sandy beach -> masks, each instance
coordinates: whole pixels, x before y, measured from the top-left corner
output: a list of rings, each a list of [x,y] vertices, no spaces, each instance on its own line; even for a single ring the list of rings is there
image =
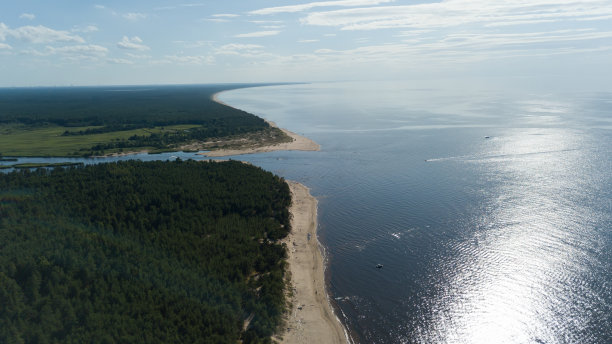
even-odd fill
[[[293,140],[290,142],[259,146],[255,145],[251,145],[234,149],[220,149],[199,154],[211,157],[219,157],[235,155],[251,154],[275,151],[289,150],[300,151],[320,151],[320,145],[313,141],[305,137],[285,129],[279,128],[283,132]],[[218,99],[219,92],[211,97],[215,102],[232,107]],[[279,127],[273,122],[269,121],[265,120],[270,126],[278,128]]]
[[[325,285],[324,270],[324,263],[316,233],[317,227],[317,199],[310,195],[308,187],[295,182],[289,182],[293,202],[290,210],[292,215],[292,233],[285,239],[288,249],[288,261],[292,284],[292,302],[293,306],[286,320],[285,331],[274,338],[282,343],[292,344],[297,343],[348,343],[346,333],[339,320],[334,313],[328,299]]]
[[[281,343],[290,344],[302,343],[306,344],[319,343],[325,344],[348,343],[346,331],[334,313],[327,294],[324,271],[325,267],[320,245],[317,238],[317,199],[312,196],[309,189],[305,186],[296,182],[288,181],[292,196],[292,204],[290,210],[292,218],[292,232],[282,241],[287,245],[288,253],[289,273],[291,277],[291,300],[292,307],[285,321],[284,331],[273,338]],[[263,146],[249,146],[236,149],[222,149],[206,152],[200,154],[212,157],[258,153],[285,150],[314,151],[320,150],[320,146],[314,141],[285,129],[279,128],[287,135],[292,138],[292,142]],[[213,100],[222,104],[229,106],[218,99],[218,94],[214,94]],[[278,126],[273,122],[267,121],[273,128]]]
[[[285,150],[304,151],[319,151],[320,147],[317,143],[307,138],[292,132],[285,129],[279,128],[281,130],[287,135],[292,138],[292,142],[281,143],[273,145],[256,146],[252,145],[235,149],[221,149],[200,153],[199,154],[211,157],[219,157],[235,155],[250,154]],[[277,127],[274,122],[266,121],[273,127]]]

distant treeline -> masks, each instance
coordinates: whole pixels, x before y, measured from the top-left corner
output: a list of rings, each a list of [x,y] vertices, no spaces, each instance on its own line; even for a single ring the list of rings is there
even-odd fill
[[[201,126],[191,130],[183,130],[156,136],[126,140],[120,143],[108,142],[94,150],[147,146],[166,149],[170,144],[176,144],[259,131],[270,127],[263,119],[243,111],[213,101],[211,97],[219,91],[247,86],[245,85],[195,85],[190,86],[110,87],[36,88],[28,89],[0,89],[0,125],[19,124],[34,127],[53,125],[66,127],[63,136],[97,134],[138,129],[187,124]],[[77,127],[95,127],[76,130]]]
[[[271,335],[279,324],[285,306],[284,289],[285,248],[277,242],[290,231],[288,207],[291,201],[288,185],[280,178],[257,167],[236,162],[212,163],[189,161],[163,162],[131,161],[69,168],[26,170],[0,175],[0,343],[238,343],[269,343]]]
[[[229,86],[195,86],[190,86],[112,87],[39,88],[25,89],[0,89],[0,123],[9,123],[14,122],[32,125],[39,124],[53,124],[66,127],[104,126],[113,131],[123,128],[166,126],[180,124],[220,124],[228,126],[265,126],[264,121],[243,111],[220,104],[211,100],[211,96],[220,91],[233,88]]]

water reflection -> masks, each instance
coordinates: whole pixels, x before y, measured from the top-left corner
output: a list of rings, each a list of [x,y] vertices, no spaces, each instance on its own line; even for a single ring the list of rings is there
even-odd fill
[[[585,342],[584,331],[592,317],[587,306],[603,296],[583,286],[593,282],[592,270],[593,258],[591,253],[597,239],[606,239],[592,225],[592,219],[602,215],[594,212],[585,202],[596,189],[589,181],[591,171],[585,170],[585,166],[593,166],[592,155],[584,146],[582,134],[566,129],[512,131],[487,152],[499,157],[471,161],[484,179],[481,195],[484,200],[478,214],[465,229],[465,234],[456,240],[452,248],[457,253],[441,266],[447,267],[442,274],[450,277],[438,285],[439,295],[432,303],[429,317],[432,321],[423,325],[421,342],[472,343],[540,343]],[[485,185],[496,185],[489,190]]]

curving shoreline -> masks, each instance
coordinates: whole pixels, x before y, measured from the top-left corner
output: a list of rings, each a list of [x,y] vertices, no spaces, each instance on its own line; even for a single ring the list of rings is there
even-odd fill
[[[286,316],[283,331],[273,338],[284,344],[310,344],[314,343],[331,344],[349,343],[348,334],[341,322],[334,312],[328,296],[325,281],[325,264],[316,232],[318,227],[317,216],[318,200],[310,194],[309,188],[302,184],[287,180],[292,196],[292,204],[290,208],[292,230],[283,241],[286,245],[288,257],[288,272],[291,277],[291,305],[290,313]],[[258,153],[285,150],[320,151],[320,146],[314,141],[285,129],[279,128],[286,134],[292,138],[292,142],[266,146],[255,146],[236,149],[221,149],[200,154],[212,157]],[[225,103],[218,98],[220,92],[213,95],[212,99],[217,102],[226,106],[232,106]],[[272,127],[277,127],[276,123],[266,120]]]
[[[260,146],[254,145],[233,149],[222,149],[200,153],[199,154],[211,157],[220,157],[236,155],[251,154],[268,152],[289,150],[298,151],[319,151],[321,146],[312,140],[283,128],[279,128],[283,132],[288,136],[292,138],[291,142]],[[225,103],[218,98],[219,94],[226,91],[222,91],[213,95],[212,100],[225,106],[232,107],[232,106]],[[273,122],[264,119],[270,126],[278,128],[278,126]]]
[[[290,344],[303,343],[348,343],[348,336],[346,331],[335,314],[329,301],[326,289],[324,271],[324,262],[316,232],[317,228],[317,211],[318,201],[310,194],[310,190],[305,186],[296,182],[288,181],[292,197],[292,204],[290,208],[292,231],[283,241],[287,245],[289,270],[291,276],[292,288],[291,298],[292,308],[286,319],[284,331],[275,338],[282,343]]]

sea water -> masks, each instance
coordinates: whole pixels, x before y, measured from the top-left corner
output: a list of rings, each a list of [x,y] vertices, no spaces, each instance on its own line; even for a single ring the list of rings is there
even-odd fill
[[[413,83],[387,83],[337,83],[281,86],[236,90],[220,94],[224,102],[260,116],[314,140],[323,146],[321,152],[279,152],[237,157],[309,186],[319,201],[319,237],[326,249],[330,292],[341,317],[358,341],[369,343],[612,343],[612,138],[612,93],[543,94],[448,88],[417,88]]]
[[[357,341],[364,343],[612,343],[612,301],[612,93],[570,93],[514,92],[433,85],[424,89],[411,82],[384,82],[380,83],[330,83],[250,88],[221,93],[221,101],[265,118],[318,142],[322,147],[321,152],[276,152],[232,157],[251,162],[284,177],[304,183],[319,200],[319,238],[326,250],[329,290],[340,317]],[[153,160],[205,158],[191,153],[167,153],[98,159],[22,158],[18,163],[76,161],[92,163],[129,159]]]

